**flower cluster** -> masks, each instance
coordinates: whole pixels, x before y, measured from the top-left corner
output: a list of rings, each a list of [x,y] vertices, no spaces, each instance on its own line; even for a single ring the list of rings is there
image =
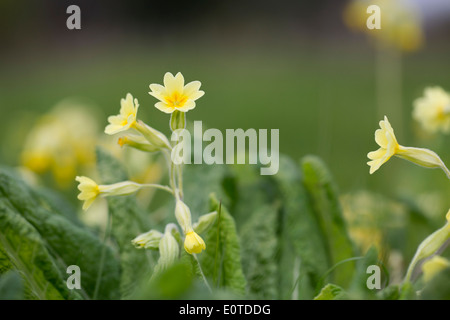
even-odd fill
[[[121,107],[118,115],[108,117],[108,124],[104,131],[109,135],[120,133],[125,134],[118,139],[119,145],[133,148],[145,152],[162,152],[166,156],[169,172],[169,186],[157,184],[141,184],[131,181],[125,181],[108,185],[102,185],[87,177],[82,176],[75,179],[79,182],[78,188],[80,192],[78,199],[84,201],[83,210],[87,210],[97,197],[128,195],[146,187],[157,188],[168,192],[173,195],[176,202],[175,217],[183,234],[179,233],[177,225],[171,223],[166,226],[164,233],[157,230],[151,230],[136,237],[132,242],[136,248],[159,250],[160,254],[159,268],[165,268],[179,257],[179,246],[178,241],[184,239],[184,249],[190,254],[197,254],[206,249],[206,244],[199,234],[206,230],[205,226],[210,226],[215,220],[216,212],[209,213],[201,217],[197,223],[193,225],[190,209],[183,201],[182,178],[182,166],[171,162],[170,153],[173,147],[166,136],[161,132],[155,129],[138,119],[139,101],[129,93],[120,101]],[[201,84],[198,80],[185,84],[184,77],[180,72],[175,75],[168,72],[164,76],[164,85],[151,84],[149,94],[160,100],[154,105],[157,109],[165,113],[171,114],[170,125],[171,130],[184,129],[187,112],[195,108],[197,100],[205,94],[200,90]]]

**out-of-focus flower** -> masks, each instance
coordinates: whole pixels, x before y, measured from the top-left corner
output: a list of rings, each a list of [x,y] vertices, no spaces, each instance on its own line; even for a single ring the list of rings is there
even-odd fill
[[[386,46],[393,47],[403,51],[414,51],[420,48],[424,40],[423,30],[421,18],[419,13],[413,5],[405,1],[393,0],[373,0],[369,1],[361,0],[354,0],[349,2],[344,11],[344,22],[350,29],[361,32],[365,32],[368,36]],[[371,5],[376,5],[380,7],[381,13],[381,29],[368,29],[366,23],[370,15],[367,12],[367,8]]]
[[[60,187],[67,187],[74,178],[77,171],[89,168],[94,165],[95,161],[94,149],[98,132],[98,128],[95,117],[92,116],[92,111],[78,102],[71,100],[64,100],[48,113],[43,116],[29,132],[24,145],[21,156],[21,161],[24,166],[36,173],[41,174],[48,172],[52,172],[54,179]]]
[[[433,256],[432,258],[428,260],[423,263],[422,268],[424,279],[425,282],[429,282],[433,277],[443,270],[447,268],[450,268],[450,261],[440,256]]]
[[[133,193],[137,191],[147,185],[143,185],[130,181],[125,181],[113,184],[107,185],[99,185],[93,180],[87,177],[83,176],[77,176],[75,180],[79,182],[78,189],[82,192],[78,195],[78,199],[84,201],[83,210],[87,210],[94,201],[100,195],[104,197],[109,196],[128,195]]]
[[[139,106],[137,99],[133,99],[132,94],[128,93],[125,99],[121,99],[121,106],[119,115],[109,116],[108,119],[109,125],[107,125],[105,129],[105,133],[110,135],[127,130],[133,126],[136,122],[136,119]]]
[[[195,101],[204,95],[204,91],[200,90],[201,82],[199,81],[193,81],[185,85],[184,84],[184,76],[179,72],[174,77],[172,73],[168,72],[164,76],[164,86],[157,84],[150,84],[151,92],[148,93],[161,101],[155,104],[156,108],[165,113],[172,113],[177,110],[182,112],[186,112],[195,108],[196,104]]]
[[[423,128],[428,131],[434,133],[440,131],[444,133],[450,133],[450,94],[441,88],[439,87],[429,87],[424,89],[424,95],[414,101],[413,118],[420,123]]]
[[[380,147],[378,150],[368,153],[368,158],[372,160],[367,163],[370,167],[370,174],[374,173],[377,170],[394,155],[424,167],[429,168],[441,168],[450,179],[450,172],[438,155],[434,152],[428,149],[409,147],[405,147],[398,144],[393,129],[385,115],[384,120],[380,121],[380,129],[377,129],[375,133],[375,140]]]

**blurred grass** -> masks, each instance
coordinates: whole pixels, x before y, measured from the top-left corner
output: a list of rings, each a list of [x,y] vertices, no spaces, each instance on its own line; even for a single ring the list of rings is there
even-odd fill
[[[2,60],[0,78],[0,108],[3,124],[0,128],[0,163],[15,165],[27,130],[36,118],[62,99],[73,96],[88,99],[99,107],[101,128],[105,125],[107,116],[118,112],[120,99],[130,92],[140,101],[140,118],[168,135],[168,116],[157,111],[153,106],[156,100],[147,93],[149,83],[161,83],[165,72],[182,72],[187,82],[199,79],[206,94],[197,104],[197,108],[188,114],[189,120],[202,120],[208,126],[223,130],[227,128],[280,128],[280,151],[296,158],[311,153],[321,156],[333,172],[341,191],[369,188],[385,193],[409,190],[413,192],[448,185],[442,172],[421,169],[397,159],[392,160],[373,176],[369,176],[366,155],[377,147],[373,138],[380,119],[376,118],[376,106],[373,50],[368,46],[351,46],[315,43],[291,44],[284,43],[234,47],[230,44],[202,45],[166,43],[158,48],[133,40],[98,46],[62,51],[40,51],[35,55],[23,53]],[[403,136],[397,136],[400,144],[424,147],[441,146],[437,150],[446,164],[450,163],[449,137],[417,140],[416,127],[411,118],[412,101],[421,95],[426,85],[440,85],[450,91],[450,75],[445,47],[425,50],[405,57],[403,65],[403,107],[404,123],[408,124]],[[394,183],[393,177],[405,183]]]

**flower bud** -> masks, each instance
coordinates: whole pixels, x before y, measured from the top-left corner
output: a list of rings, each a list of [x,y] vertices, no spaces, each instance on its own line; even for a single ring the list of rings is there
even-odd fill
[[[200,234],[208,230],[214,223],[216,220],[217,214],[216,210],[212,212],[201,216],[200,217],[197,222],[193,225],[193,228],[196,233]]]
[[[155,268],[155,274],[162,270],[166,269],[174,263],[178,259],[179,253],[179,246],[178,242],[175,238],[172,233],[172,229],[174,228],[173,224],[168,224],[165,229],[164,235],[162,237],[160,241],[159,246],[160,257],[157,264]]]
[[[419,246],[411,262],[407,272],[406,279],[410,280],[412,273],[417,262],[430,256],[434,254],[450,237],[450,209],[446,215],[447,223],[441,228],[437,230],[426,238]]]
[[[158,250],[161,238],[162,238],[163,234],[160,232],[156,230],[151,230],[138,236],[134,239],[132,240],[132,244],[138,249],[142,248],[147,249]]]
[[[206,246],[204,241],[195,231],[191,231],[186,234],[184,245],[185,250],[190,254],[196,253],[197,254],[206,249]]]
[[[184,234],[186,234],[192,230],[191,213],[189,208],[184,202],[179,199],[176,201],[175,214],[176,218],[183,231]]]
[[[435,256],[423,263],[422,268],[424,279],[425,282],[429,282],[433,277],[443,270],[447,268],[450,268],[450,261],[442,257],[438,256]]]

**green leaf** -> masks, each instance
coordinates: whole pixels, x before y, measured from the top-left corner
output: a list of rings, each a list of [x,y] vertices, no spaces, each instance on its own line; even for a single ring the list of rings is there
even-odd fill
[[[244,295],[246,287],[246,280],[243,273],[241,261],[241,252],[239,239],[236,230],[234,219],[223,205],[221,205],[214,195],[211,195],[209,211],[215,211],[219,212],[218,218],[214,224],[204,236],[204,240],[206,244],[206,250],[199,255],[199,259],[205,276],[212,281],[212,287],[225,288],[229,289],[233,292]]]
[[[112,221],[112,235],[118,247],[120,255],[121,273],[120,287],[123,299],[130,297],[140,281],[151,269],[151,266],[147,258],[145,250],[138,250],[132,245],[131,240],[150,229],[144,219],[143,214],[136,201],[134,195],[129,196],[111,197],[108,198],[108,206]],[[111,184],[129,179],[125,169],[119,161],[102,149],[97,148],[97,161],[102,184]]]
[[[62,274],[55,261],[46,248],[43,240],[37,230],[19,214],[2,198],[0,201],[0,231],[0,246],[7,256],[12,265],[20,272],[25,281],[31,296],[35,299],[47,299],[51,300],[70,299],[77,298],[78,294],[68,289]]]
[[[332,284],[327,284],[327,285],[323,287],[319,294],[313,299],[316,300],[344,300],[348,299],[348,296],[344,289],[339,286]]]
[[[280,156],[280,169],[277,175],[273,176],[278,186],[282,202],[282,207],[280,243],[280,260],[279,264],[280,268],[280,279],[281,299],[290,299],[295,298],[304,299],[308,299],[312,298],[316,295],[315,288],[322,275],[326,272],[330,265],[321,232],[309,204],[306,192],[303,185],[303,181],[301,173],[296,163],[286,156]]]
[[[0,277],[0,300],[22,300],[24,297],[24,289],[22,279],[17,271],[9,271],[8,273],[4,274]]]
[[[320,158],[313,156],[307,156],[302,159],[301,164],[304,175],[304,184],[310,196],[313,209],[321,230],[321,234],[325,240],[326,249],[330,264],[332,265],[356,255],[353,244],[350,239],[340,205],[338,192],[332,177],[328,169]],[[336,269],[333,275],[333,281],[339,285],[346,286],[354,273],[354,263],[349,263],[342,267]]]
[[[366,253],[363,258],[358,260],[356,263],[355,272],[352,278],[348,291],[349,295],[351,295],[352,299],[374,299],[379,290],[373,289],[369,289],[367,285],[367,280],[372,275],[367,273],[368,267],[372,265],[379,265],[378,253],[375,247],[371,247]]]
[[[265,205],[256,209],[249,219],[241,229],[240,233],[242,246],[242,261],[244,273],[248,282],[249,293],[260,299],[277,299],[279,294],[278,285],[278,266],[277,262],[278,246],[277,230],[278,228],[278,206],[269,205]]]
[[[104,299],[114,299],[119,297],[118,287],[119,265],[111,248],[106,246],[90,231],[74,224],[63,216],[54,213],[41,206],[44,200],[38,201],[32,190],[12,175],[4,171],[0,171],[0,202],[19,214],[38,232],[40,237],[52,256],[56,259],[58,267],[67,279],[66,271],[68,266],[73,265],[79,266],[82,274],[81,281],[81,294],[86,298],[93,298],[98,279],[98,271],[102,262],[98,258],[104,254],[103,272],[101,276],[99,295],[95,298]]]

